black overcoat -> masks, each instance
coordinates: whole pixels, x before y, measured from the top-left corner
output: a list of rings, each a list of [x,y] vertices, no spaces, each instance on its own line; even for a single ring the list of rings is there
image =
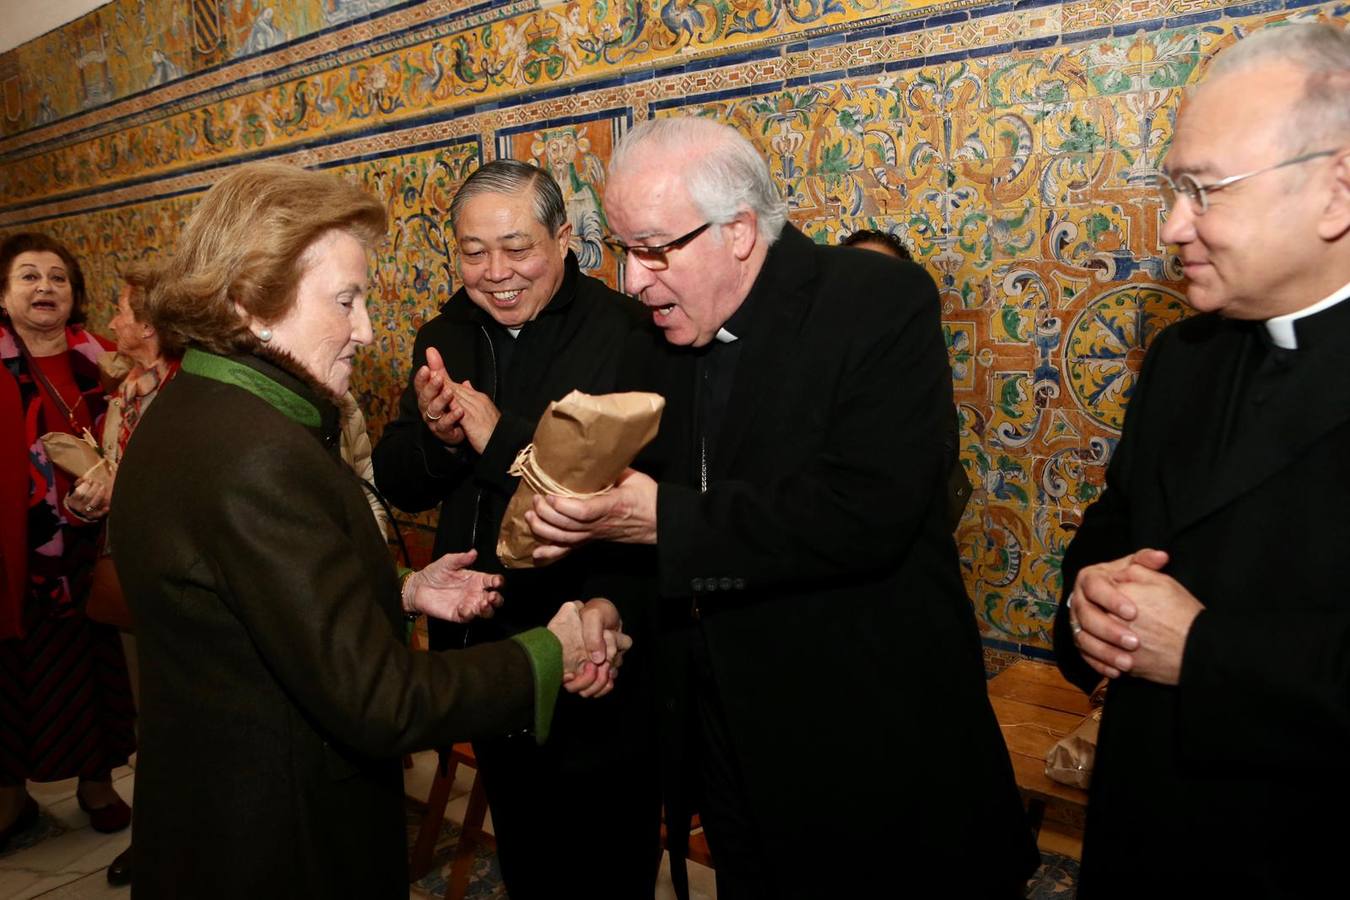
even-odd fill
[[[476,569],[505,573],[504,604],[491,617],[462,626],[440,621],[431,622],[432,647],[449,649],[495,639],[547,623],[564,601],[591,597],[597,571],[624,565],[627,554],[602,546],[589,547],[558,563],[539,569],[504,570],[495,553],[502,517],[519,480],[508,471],[518,452],[529,443],[547,405],[575,390],[597,395],[614,391],[627,336],[642,324],[641,306],[579,270],[573,253],[567,253],[565,278],[554,297],[514,340],[509,378],[502,378],[500,358],[488,331],[501,328],[460,289],[417,333],[408,385],[400,399],[398,416],[387,425],[372,454],[377,486],[397,508],[413,513],[440,507],[434,546],[435,555],[477,548]],[[466,443],[450,449],[432,434],[420,417],[411,378],[425,364],[427,347],[436,347],[452,380],[469,382],[492,398],[501,416],[481,456]],[[572,729],[566,720],[579,715],[588,728],[602,727],[617,696],[628,695],[649,649],[638,645],[625,659],[625,675],[615,693],[598,705],[569,695],[560,698],[560,730],[552,734],[555,747]],[[643,610],[623,607],[624,599],[616,596],[627,632],[640,639]],[[596,752],[613,745],[613,735],[595,734]]]
[[[1105,494],[1088,511],[1063,563],[1066,594],[1081,567],[1151,547],[1170,553],[1167,571],[1204,604],[1185,645],[1179,686],[1169,688],[1126,676],[1112,684],[1107,695],[1089,803],[1080,897],[1312,897],[1339,880],[1339,864],[1350,829],[1343,822],[1350,789],[1350,605],[1344,585],[1344,548],[1350,545],[1350,453],[1350,302],[1298,322],[1299,351],[1274,353],[1263,366],[1251,361],[1264,352],[1263,324],[1231,322],[1207,314],[1178,324],[1161,333],[1146,357],[1108,473]],[[1062,671],[1087,690],[1099,679],[1078,656],[1062,605],[1054,633]]]
[[[531,440],[537,423],[550,402],[560,399],[574,389],[597,395],[613,391],[626,336],[641,324],[639,304],[579,271],[573,254],[568,253],[563,284],[536,318],[513,339],[510,378],[501,378],[501,362],[488,331],[501,329],[459,289],[416,334],[408,385],[401,397],[397,417],[387,425],[372,454],[377,486],[395,506],[410,513],[440,508],[434,547],[435,555],[475,548],[480,552],[475,568],[502,573],[495,549],[502,516],[519,480],[507,473],[518,452]],[[452,380],[469,382],[492,399],[502,415],[481,456],[467,444],[447,448],[421,420],[411,378],[425,364],[427,347],[436,347]],[[547,622],[564,600],[576,598],[593,564],[590,548],[572,559],[542,569],[509,571],[504,594],[507,602],[490,620],[473,623],[474,635],[498,635]],[[435,622],[432,638],[440,646],[464,643],[463,628]]]
[[[658,333],[643,333],[624,369],[625,385],[656,390],[668,398],[660,432],[641,465],[658,479],[657,600],[662,626],[663,694],[673,819],[689,806],[682,781],[689,697],[684,645],[695,628],[703,629],[756,829],[765,844],[775,898],[1007,894],[1037,863],[1006,749],[986,694],[981,645],[945,514],[947,459],[943,433],[951,416],[952,388],[934,284],[919,266],[862,250],[820,247],[789,225],[772,248],[752,289],[750,316],[705,493],[694,416],[696,354],[667,345]]]
[[[652,644],[645,625],[649,610],[610,588],[639,558],[628,548],[598,543],[546,568],[506,570],[502,606],[490,617],[463,626],[433,621],[432,647],[471,646],[545,624],[565,601],[609,595],[619,607],[626,632],[635,638],[614,692],[599,700],[561,694],[549,741],[541,747],[517,737],[475,743],[498,833],[501,862],[508,889],[524,898],[587,889],[591,896],[635,900],[652,892],[659,843],[659,799],[648,674]],[[575,257],[569,252],[562,284],[546,306],[512,338],[460,289],[416,335],[408,387],[402,396],[397,418],[387,426],[373,454],[377,486],[401,509],[418,512],[440,506],[435,542],[436,554],[478,548],[477,569],[503,572],[495,551],[502,518],[519,479],[507,472],[519,451],[528,444],[547,406],[576,389],[593,395],[613,392],[627,336],[642,325],[641,306],[579,270]],[[428,346],[438,349],[451,379],[470,382],[491,398],[502,415],[481,455],[466,442],[451,449],[434,436],[419,415],[412,379],[425,361]],[[590,802],[596,783],[611,785],[614,795],[586,833],[610,853],[609,878],[601,884],[572,862],[570,845],[557,838],[574,824],[576,808]]]

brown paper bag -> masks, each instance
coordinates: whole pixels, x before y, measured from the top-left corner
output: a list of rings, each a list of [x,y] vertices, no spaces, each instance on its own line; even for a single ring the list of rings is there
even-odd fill
[[[119,352],[108,351],[100,354],[97,361],[100,382],[105,394],[114,394],[134,366],[134,361],[128,356]]]
[[[611,487],[640,451],[657,434],[665,398],[653,393],[621,393],[593,396],[574,390],[561,400],[551,403],[536,428],[532,444],[520,453],[510,472],[522,477],[505,513],[497,546],[497,554],[506,568],[534,568],[532,553],[537,544],[524,518],[537,492],[590,497]]]
[[[1084,789],[1088,789],[1095,759],[1095,751],[1102,709],[1094,709],[1075,729],[1053,745],[1047,753],[1045,771],[1046,776],[1060,783]]]
[[[45,452],[52,463],[75,478],[87,478],[94,481],[106,482],[112,479],[112,472],[109,464],[91,442],[92,438],[82,439],[63,432],[49,432],[41,436]]]
[[[94,621],[114,626],[129,633],[134,631],[134,624],[111,556],[103,555],[97,559],[92,571],[90,588],[85,608],[85,615]]]

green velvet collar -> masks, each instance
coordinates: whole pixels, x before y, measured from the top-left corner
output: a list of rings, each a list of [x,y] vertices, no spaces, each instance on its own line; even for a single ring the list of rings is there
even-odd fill
[[[189,348],[182,359],[182,370],[203,377],[236,386],[256,396],[295,422],[310,428],[320,428],[322,424],[321,414],[313,404],[298,394],[256,370],[234,360],[195,348]]]

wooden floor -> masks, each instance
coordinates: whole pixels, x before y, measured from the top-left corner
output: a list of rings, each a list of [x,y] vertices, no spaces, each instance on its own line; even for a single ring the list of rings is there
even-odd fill
[[[1083,821],[1087,802],[1087,792],[1052,780],[1045,775],[1045,755],[1055,743],[1077,727],[1090,710],[1087,695],[1065,680],[1054,666],[1021,659],[988,682],[990,699],[1008,747],[1018,785],[1030,809],[1041,816],[1038,844],[1042,849],[1081,859]]]

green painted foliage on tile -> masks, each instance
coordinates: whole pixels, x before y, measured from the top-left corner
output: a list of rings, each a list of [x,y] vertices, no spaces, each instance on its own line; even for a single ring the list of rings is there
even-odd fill
[[[35,209],[41,226],[71,244],[89,271],[95,328],[106,325],[121,265],[167,252],[204,184],[181,173],[220,171],[245,155],[298,153],[366,186],[390,207],[391,234],[373,257],[375,344],[360,361],[353,383],[377,434],[396,408],[416,333],[454,290],[456,254],[446,211],[456,188],[508,136],[684,113],[712,116],[739,128],[767,158],[798,226],[819,243],[835,243],[859,227],[896,233],[936,282],[960,425],[960,460],[975,489],[956,535],[964,577],[985,635],[1047,647],[1064,551],[1084,507],[1098,497],[1144,350],[1160,330],[1187,314],[1176,261],[1159,240],[1161,209],[1151,179],[1163,161],[1182,88],[1195,82],[1212,54],[1263,19],[1223,17],[1194,27],[1147,30],[930,64],[918,60],[1059,34],[1066,16],[1081,17],[1080,31],[1172,15],[1163,0],[1126,9],[1104,2],[1017,10],[854,41],[831,41],[723,66],[663,68],[685,59],[778,48],[887,13],[934,4],[885,0],[590,0],[495,8],[410,42],[373,40],[364,55],[344,56],[346,28],[364,27],[388,38],[390,16],[416,16],[423,7],[375,0],[231,1],[218,29],[222,43],[193,63],[193,32],[178,0],[115,0],[89,20],[0,58],[7,117],[0,133],[0,212]],[[236,72],[246,88],[156,109],[174,87],[211,72]],[[165,79],[118,125],[60,126],[61,117],[88,115],[146,87],[151,76]],[[338,46],[325,61],[273,68],[325,28]],[[602,200],[606,143],[571,189]],[[49,143],[38,156],[25,155],[14,137],[34,128]],[[1347,7],[1329,2],[1291,14],[1345,19]],[[71,214],[71,206],[116,190],[101,210]],[[896,71],[819,77],[896,61]],[[607,256],[598,271],[616,273],[619,263]],[[162,27],[137,25],[141,9]]]

